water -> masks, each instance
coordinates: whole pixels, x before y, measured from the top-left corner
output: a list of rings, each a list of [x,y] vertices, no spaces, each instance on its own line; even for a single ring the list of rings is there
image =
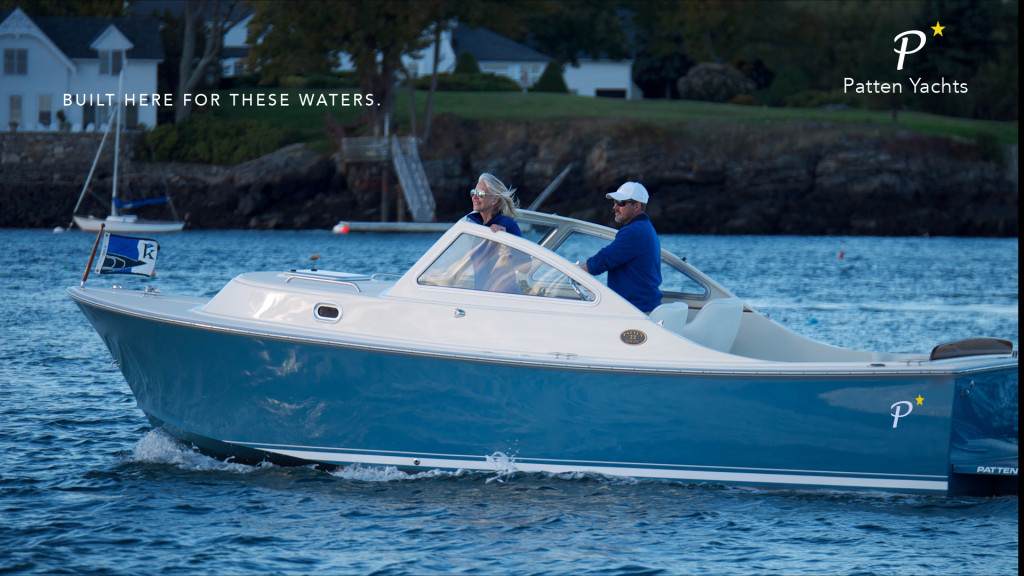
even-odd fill
[[[76,231],[58,235],[39,230],[0,230],[0,547],[0,572],[60,574],[294,574],[317,573],[344,574],[1018,574],[1018,498],[961,498],[848,491],[761,489],[571,475],[428,473],[410,477],[391,469],[358,467],[330,473],[311,468],[253,467],[209,459],[151,429],[98,337],[63,291],[79,283],[94,237]],[[663,242],[763,312],[800,333],[838,345],[880,350],[925,351],[943,341],[982,335],[1018,340],[1018,243],[1017,239],[723,237],[665,236]],[[121,278],[125,286],[153,285],[163,291],[211,295],[238,272],[256,269],[318,268],[362,272],[402,272],[438,235],[331,234],[326,232],[190,232],[162,237],[157,279]],[[115,282],[106,276],[88,279],[94,287]]]

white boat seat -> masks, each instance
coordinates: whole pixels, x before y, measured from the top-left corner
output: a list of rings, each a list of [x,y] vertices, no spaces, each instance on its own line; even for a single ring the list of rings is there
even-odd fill
[[[737,336],[742,318],[743,302],[737,298],[720,298],[708,301],[690,322],[686,322],[688,309],[685,303],[671,303],[660,306],[651,313],[651,320],[662,322],[663,326],[700,345],[722,352],[729,352]]]
[[[709,301],[705,304],[691,322],[682,328],[681,335],[697,343],[709,348],[723,352],[729,352],[738,333],[743,311],[743,302],[737,298],[720,298]]]
[[[660,322],[665,328],[674,332],[679,333],[688,321],[689,308],[686,302],[672,302],[660,305],[653,310],[650,314],[651,321]]]

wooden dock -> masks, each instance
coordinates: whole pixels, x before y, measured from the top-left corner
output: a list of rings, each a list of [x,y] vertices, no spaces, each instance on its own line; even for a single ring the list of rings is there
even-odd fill
[[[454,224],[449,222],[367,222],[341,222],[332,229],[336,233],[361,232],[370,232],[391,233],[395,232],[412,233],[442,233],[448,230]],[[343,229],[347,225],[347,230]]]

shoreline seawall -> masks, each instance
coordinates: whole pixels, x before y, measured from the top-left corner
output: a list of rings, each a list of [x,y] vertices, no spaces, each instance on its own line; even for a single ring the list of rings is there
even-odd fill
[[[606,223],[612,221],[604,195],[626,180],[642,181],[652,193],[649,211],[661,233],[1018,237],[1017,147],[987,148],[974,140],[906,133],[886,126],[850,126],[813,122],[749,124],[693,123],[670,128],[642,122],[609,120],[566,120],[480,123],[443,115],[435,120],[432,139],[419,152],[437,204],[437,220],[452,221],[470,210],[466,192],[480,172],[491,172],[516,189],[526,208],[567,165],[573,164],[568,176],[539,209]],[[345,164],[336,156],[295,144],[261,158],[233,167],[170,163],[143,163],[122,156],[120,196],[135,199],[171,195],[179,215],[190,214],[191,227],[202,229],[328,229],[339,220],[380,221],[382,209],[395,221],[397,179],[383,164]],[[50,133],[0,133],[0,227],[66,227],[100,142],[100,134]],[[112,145],[108,142],[79,213],[106,214],[112,177]],[[122,143],[122,150],[131,151],[137,135]],[[386,202],[380,201],[383,187],[392,192]]]

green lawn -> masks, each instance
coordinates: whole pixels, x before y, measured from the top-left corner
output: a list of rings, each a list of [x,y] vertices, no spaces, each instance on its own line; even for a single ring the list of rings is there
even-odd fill
[[[1018,140],[1017,122],[997,122],[972,120],[901,111],[895,123],[889,111],[776,108],[683,101],[646,100],[632,101],[545,93],[496,92],[439,92],[435,94],[434,114],[451,113],[473,120],[505,120],[553,118],[619,118],[650,122],[662,126],[698,121],[704,122],[763,123],[767,121],[810,121],[858,124],[884,130],[888,129],[974,138],[981,134],[993,134],[1003,144],[1016,144]],[[324,114],[330,112],[343,124],[352,124],[363,112],[359,106],[301,106],[299,95],[341,94],[352,91],[341,89],[263,89],[247,90],[221,91],[221,106],[212,109],[220,117],[261,119],[276,127],[290,125],[299,129],[305,141],[326,144],[327,136],[324,130]],[[231,104],[230,92],[240,93],[288,94],[288,106],[244,106]],[[409,128],[408,94],[403,91],[398,94],[395,109],[395,120],[401,132]],[[414,98],[420,123],[427,94],[418,90]]]

